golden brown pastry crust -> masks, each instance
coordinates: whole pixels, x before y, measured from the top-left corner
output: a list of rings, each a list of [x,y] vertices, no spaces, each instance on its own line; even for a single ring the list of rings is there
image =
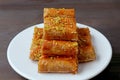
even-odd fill
[[[57,16],[58,17],[48,17],[44,18],[44,32],[43,30],[44,34],[43,32],[43,38],[49,40],[64,40],[73,41],[77,41],[78,39],[77,29],[76,26],[76,22],[75,18],[65,18]]]
[[[79,49],[78,58],[78,62],[83,62],[90,61],[95,59],[95,52],[91,41],[91,37],[90,33],[89,28],[78,28],[78,35],[79,41],[78,39]]]
[[[77,42],[65,41],[58,41],[54,40],[48,41],[49,40],[44,40],[42,48],[42,55],[53,56],[73,56],[77,55],[78,51],[78,43]]]
[[[62,9],[50,8],[44,8],[44,18],[47,17],[54,17],[58,16],[63,17],[75,17],[75,10],[73,9],[68,9],[60,8]]]
[[[43,35],[43,28],[41,28],[35,27],[34,30],[34,32],[31,46],[30,51],[30,59],[33,60],[39,60],[39,58],[41,55],[41,49],[43,41],[42,37]]]
[[[77,59],[72,57],[49,57],[41,56],[38,63],[38,72],[55,72],[60,73],[58,72],[62,73],[60,72],[65,73],[77,73],[78,66],[77,61]]]

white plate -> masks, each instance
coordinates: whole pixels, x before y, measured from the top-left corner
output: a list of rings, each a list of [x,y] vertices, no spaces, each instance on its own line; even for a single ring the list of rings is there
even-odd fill
[[[95,29],[86,25],[81,24],[77,23],[77,26],[80,27],[88,27],[90,30],[92,37],[92,42],[94,46],[96,54],[96,60],[90,62],[79,64],[79,69],[78,74],[73,75],[75,74],[66,73],[68,74],[52,73],[38,73],[37,64],[37,62],[32,61],[29,59],[29,55],[31,43],[33,35],[34,28],[35,26],[42,27],[44,26],[43,23],[41,24],[37,24],[39,25],[32,26],[24,30],[14,37],[12,41],[10,43],[7,50],[7,55],[8,61],[12,68],[19,74],[24,77],[28,79],[37,80],[69,80],[84,80],[89,79],[94,77],[104,70],[106,68],[110,61],[112,56],[112,50],[111,46],[109,42],[105,36]]]

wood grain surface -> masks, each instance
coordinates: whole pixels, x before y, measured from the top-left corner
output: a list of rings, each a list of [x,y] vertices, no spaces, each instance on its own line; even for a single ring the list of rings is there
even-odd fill
[[[101,32],[107,37],[111,44],[113,49],[113,56],[111,61],[108,67],[100,74],[92,79],[90,80],[116,80],[120,79],[120,40],[119,42],[120,36],[120,0],[65,0],[67,1],[63,0],[0,0],[0,42],[0,80],[26,80],[15,72],[10,66],[7,60],[7,48],[9,44],[12,39],[16,35],[21,31],[30,26],[44,22],[43,21],[43,8],[48,7],[63,8],[75,8],[76,10],[76,18],[78,23],[80,23],[88,25],[93,27]]]

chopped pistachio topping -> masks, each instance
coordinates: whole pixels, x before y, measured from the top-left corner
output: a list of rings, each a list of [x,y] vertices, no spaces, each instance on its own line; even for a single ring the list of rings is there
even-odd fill
[[[61,19],[59,16],[58,16],[54,18],[55,23],[59,23]]]
[[[72,44],[74,45],[72,46],[78,46],[78,43],[76,42]]]
[[[44,29],[47,30],[51,29],[50,28],[50,26],[46,25]]]

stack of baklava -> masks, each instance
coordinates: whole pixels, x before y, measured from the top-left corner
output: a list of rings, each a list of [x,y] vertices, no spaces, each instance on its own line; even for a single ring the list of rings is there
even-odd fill
[[[35,27],[34,30],[34,34],[30,51],[30,59],[34,60],[38,60],[38,71],[41,72],[64,72],[77,73],[78,69],[78,62],[84,62],[94,60],[95,58],[94,50],[91,42],[91,38],[90,33],[88,28],[77,28],[76,26],[75,13],[74,9],[62,9],[48,8],[44,8],[44,29]]]

